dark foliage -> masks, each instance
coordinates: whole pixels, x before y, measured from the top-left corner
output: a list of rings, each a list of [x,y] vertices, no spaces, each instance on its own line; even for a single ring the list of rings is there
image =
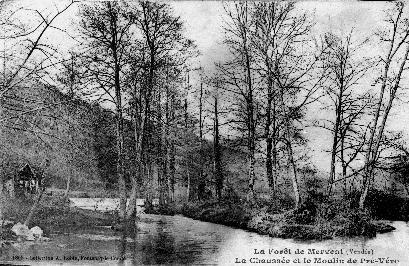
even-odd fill
[[[229,202],[207,201],[209,202],[189,203],[184,205],[181,210],[182,214],[186,216],[194,219],[226,225],[244,229],[248,229],[247,225],[251,218],[250,214],[245,207],[238,205],[233,205]]]
[[[396,220],[409,220],[409,201],[407,198],[403,198],[395,194],[383,191],[377,190],[372,190],[368,195],[368,200],[367,204],[372,213],[377,219]]]

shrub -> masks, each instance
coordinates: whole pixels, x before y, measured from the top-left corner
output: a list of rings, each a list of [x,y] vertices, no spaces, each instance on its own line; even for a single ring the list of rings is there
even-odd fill
[[[396,220],[407,220],[409,215],[408,200],[397,195],[383,191],[377,190],[371,190],[368,194],[367,201],[367,205],[370,210],[375,217],[379,219]]]
[[[376,228],[372,221],[372,219],[369,211],[362,211],[357,208],[349,208],[350,203],[347,201],[337,200],[329,203],[322,203],[317,209],[317,213],[314,223],[318,230],[323,231],[325,235],[336,236],[359,236],[363,235],[366,236],[374,236],[376,232]]]
[[[247,229],[247,225],[250,218],[250,213],[245,210],[244,206],[240,205],[233,205],[229,202],[207,201],[203,202],[194,202],[188,203],[183,206],[181,210],[182,214],[188,217],[201,220],[235,227]]]

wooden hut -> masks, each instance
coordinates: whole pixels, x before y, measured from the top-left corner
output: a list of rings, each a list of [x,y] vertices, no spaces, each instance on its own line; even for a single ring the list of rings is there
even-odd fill
[[[42,172],[37,169],[34,168],[28,164],[27,164],[21,168],[18,172],[16,176],[14,181],[15,187],[15,191],[19,194],[23,193],[24,194],[34,194],[40,191],[42,184],[43,175]]]

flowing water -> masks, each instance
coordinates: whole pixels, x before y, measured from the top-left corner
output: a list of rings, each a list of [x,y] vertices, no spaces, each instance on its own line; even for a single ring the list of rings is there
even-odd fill
[[[390,233],[380,234],[375,238],[367,239],[363,238],[341,239],[307,242],[272,238],[254,233],[221,225],[198,221],[179,216],[141,215],[138,222],[135,235],[126,237],[108,227],[54,232],[50,235],[51,241],[47,242],[22,242],[3,248],[0,253],[0,262],[36,265],[58,265],[62,263],[66,264],[85,265],[93,264],[114,265],[169,264],[178,265],[182,264],[217,265],[244,265],[244,261],[248,264],[263,265],[263,261],[270,265],[398,265],[409,266],[409,224],[404,222],[391,222],[396,230]],[[319,252],[328,252],[334,254],[310,254]]]

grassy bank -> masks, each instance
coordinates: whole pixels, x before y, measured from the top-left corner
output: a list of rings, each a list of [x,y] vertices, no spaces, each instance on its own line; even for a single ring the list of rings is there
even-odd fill
[[[347,203],[340,201],[336,201],[329,203],[324,203],[303,205],[297,210],[287,210],[280,212],[270,206],[261,205],[253,206],[238,203],[226,202],[209,201],[207,202],[198,202],[186,204],[180,210],[181,214],[191,218],[235,227],[274,237],[299,239],[304,240],[316,240],[329,239],[335,237],[343,237],[364,236],[371,237],[375,236],[377,232],[385,232],[393,230],[394,228],[383,223],[374,221],[368,211],[361,211],[357,209],[350,208]]]
[[[55,230],[68,232],[73,228],[83,228],[106,225],[113,225],[116,221],[116,215],[109,213],[103,213],[95,211],[70,207],[68,202],[64,201],[61,197],[53,197],[45,195],[43,199],[37,208],[35,213],[30,222],[28,227],[39,226],[44,231],[44,235],[47,236]],[[29,199],[15,199],[11,201],[7,200],[3,208],[4,214],[4,219],[13,222],[4,226],[1,236],[2,240],[16,240],[16,236],[11,233],[10,228],[15,224],[19,222],[24,223],[33,204],[33,201]]]

